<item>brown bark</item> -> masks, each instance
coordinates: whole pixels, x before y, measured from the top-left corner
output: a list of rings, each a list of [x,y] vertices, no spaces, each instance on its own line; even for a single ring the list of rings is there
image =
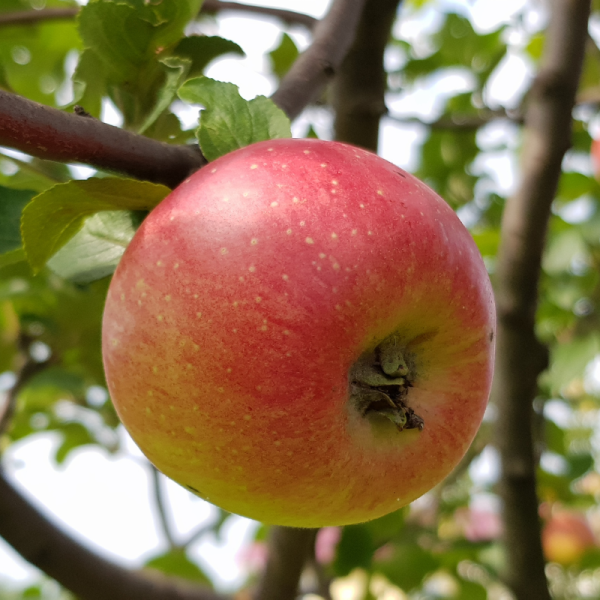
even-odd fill
[[[572,113],[584,54],[590,5],[589,0],[558,0],[552,4],[552,13],[539,72],[530,93],[526,110],[521,182],[516,193],[507,202],[503,217],[496,278],[496,291],[498,319],[497,358],[492,398],[498,407],[497,437],[496,442],[502,459],[502,473],[500,487],[504,508],[505,545],[507,557],[506,580],[518,600],[549,600],[541,543],[536,490],[536,465],[532,434],[532,403],[537,390],[537,377],[546,366],[546,351],[536,339],[534,328],[541,260],[552,203],[558,185],[563,157],[570,144]]]
[[[334,0],[328,13],[315,27],[313,41],[310,47],[300,55],[283,79],[277,91],[273,94],[272,99],[293,121],[311,100],[312,101],[336,73],[345,57],[354,39],[358,23],[365,0]]]
[[[354,41],[343,62],[332,87],[332,101],[335,111],[335,140],[348,142],[377,152],[378,146],[380,118],[387,112],[385,104],[385,94],[387,87],[387,75],[384,68],[384,53],[391,34],[391,30],[401,0],[368,0],[365,4]]]
[[[268,543],[268,561],[254,597],[255,600],[293,600],[297,597],[299,580],[304,566],[311,553],[311,548],[314,544],[317,530],[311,529],[300,529],[285,527],[271,527]]]
[[[104,123],[96,119],[67,113],[32,101],[14,94],[0,90],[0,144],[18,150],[39,158],[63,162],[83,163],[102,169],[174,187],[206,162],[198,150],[191,146],[171,145],[153,140]]]

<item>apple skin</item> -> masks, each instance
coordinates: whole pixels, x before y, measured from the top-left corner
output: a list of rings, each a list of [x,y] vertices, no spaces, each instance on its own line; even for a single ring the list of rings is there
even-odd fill
[[[548,561],[557,563],[566,566],[579,562],[587,550],[596,546],[595,537],[584,515],[575,511],[561,510],[551,516],[542,530],[542,543],[545,557]]]
[[[421,181],[372,153],[342,143],[300,139],[260,142],[223,156],[188,178],[151,212],[137,232],[117,268],[108,293],[103,324],[103,352],[108,387],[120,419],[143,452],[158,469],[199,496],[227,510],[268,523],[300,527],[333,526],[368,521],[400,508],[438,484],[462,458],[478,429],[487,403],[493,370],[495,311],[489,277],[471,236],[449,206]],[[394,333],[410,365],[413,380],[405,401],[424,421],[424,429],[399,429],[383,415],[358,408],[350,398],[349,371],[359,358]]]

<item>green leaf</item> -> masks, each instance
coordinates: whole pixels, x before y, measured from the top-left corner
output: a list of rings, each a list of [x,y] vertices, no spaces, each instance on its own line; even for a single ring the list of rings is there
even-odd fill
[[[574,379],[583,377],[584,372],[587,365],[600,351],[600,334],[597,332],[593,332],[584,337],[579,337],[567,342],[557,345],[552,349],[551,356],[551,365],[549,370],[544,377],[550,385],[554,392],[558,392],[574,380]]]
[[[145,567],[155,569],[163,573],[179,577],[212,587],[212,582],[197,565],[188,558],[184,549],[173,549],[166,553],[155,557],[151,559],[146,563]]]
[[[24,258],[21,241],[20,224],[22,210],[35,194],[35,192],[27,190],[16,190],[0,186],[0,267],[16,262]]]
[[[160,61],[165,71],[165,82],[158,94],[157,103],[137,132],[142,134],[152,126],[164,111],[169,107],[176,95],[178,89],[188,73],[191,64],[190,60],[174,57]]]
[[[63,434],[63,439],[61,444],[57,449],[54,457],[57,464],[62,464],[65,460],[71,451],[83,445],[96,444],[97,442],[85,426],[77,422],[67,422],[56,428]]]
[[[474,582],[463,580],[461,580],[461,586],[458,595],[453,596],[453,600],[485,600],[488,598],[488,594],[485,588],[481,584]]]
[[[248,102],[240,96],[237,85],[216,81],[206,77],[199,77],[186,82],[179,90],[178,95],[185,102],[202,104],[205,108],[201,115],[200,126],[196,133],[203,153],[207,159],[211,161],[232,151],[256,142],[272,139],[291,137],[289,118],[269,99],[263,96],[259,96]]]
[[[280,79],[286,74],[299,55],[299,51],[291,37],[287,33],[283,33],[278,47],[269,53],[274,74]]]
[[[88,48],[83,51],[79,58],[77,66],[72,78],[74,90],[74,100],[70,106],[77,104],[81,105],[86,111],[94,117],[100,118],[103,97],[106,92],[106,76],[104,64],[94,50]]]
[[[139,210],[149,210],[159,203],[170,191],[166,186],[133,180],[114,178],[93,178],[82,181],[73,181],[57,185],[34,198],[23,210],[21,224],[21,231],[25,252],[34,272],[38,272],[48,260],[80,230],[86,217],[99,211],[112,211],[120,209]]]
[[[140,222],[140,214],[129,211],[106,211],[94,215],[86,219],[82,229],[61,248],[48,262],[48,267],[57,274],[76,283],[85,284],[105,277],[113,273],[121,258],[127,246],[133,237]]]
[[[425,576],[439,567],[439,561],[430,553],[423,549],[416,543],[413,542],[394,546],[394,555],[391,559],[382,563],[377,565],[377,570],[387,577],[391,582],[407,592],[420,585]]]
[[[370,568],[375,549],[371,533],[365,524],[345,526],[342,531],[342,535],[336,550],[336,556],[333,565],[334,572],[339,576],[344,576],[350,573],[354,568]]]
[[[217,36],[202,36],[194,35],[182,39],[173,50],[173,54],[179,57],[187,59],[191,61],[189,76],[194,77],[201,75],[208,64],[214,59],[226,54],[233,53],[242,56],[246,55],[240,46],[234,42]]]

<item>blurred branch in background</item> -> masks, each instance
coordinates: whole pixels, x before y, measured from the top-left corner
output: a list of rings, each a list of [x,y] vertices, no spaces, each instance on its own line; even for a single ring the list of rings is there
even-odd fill
[[[159,575],[148,575],[123,568],[101,557],[67,535],[44,516],[0,473],[0,535],[29,562],[56,580],[83,600],[177,600],[225,600],[224,596],[198,586]]]
[[[308,15],[288,10],[252,5],[216,0],[205,0],[200,11],[206,13],[228,11],[262,15],[277,18],[290,25],[297,24],[312,28],[319,21]],[[45,21],[71,19],[76,17],[80,9],[76,7],[70,8],[49,8],[37,10],[12,11],[0,15],[0,27],[23,25]]]
[[[267,563],[254,596],[254,600],[294,600],[297,596],[299,580],[307,560],[311,554],[314,546],[317,530],[311,529],[300,529],[284,527],[272,527],[269,533],[268,544],[268,554]]]
[[[552,12],[539,72],[529,93],[525,116],[525,134],[522,158],[522,178],[516,193],[508,200],[504,211],[496,280],[498,323],[497,358],[492,398],[498,408],[496,442],[501,454],[502,472],[500,485],[504,506],[504,520],[506,555],[506,581],[519,600],[546,600],[550,598],[546,580],[540,534],[536,488],[536,466],[532,436],[532,403],[537,391],[537,378],[547,365],[547,351],[538,341],[535,334],[535,317],[538,300],[538,284],[547,226],[561,171],[562,161],[571,139],[572,113],[584,55],[590,7],[590,1],[561,0],[552,4]]]

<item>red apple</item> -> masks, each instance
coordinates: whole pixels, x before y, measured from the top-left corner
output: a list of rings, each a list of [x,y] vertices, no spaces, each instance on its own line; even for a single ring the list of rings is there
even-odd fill
[[[545,525],[542,532],[542,543],[546,560],[567,566],[578,562],[587,550],[595,546],[596,544],[594,535],[583,514],[574,511],[560,510],[551,516]]]
[[[443,479],[461,459],[478,429],[487,401],[492,374],[495,318],[492,290],[483,262],[471,237],[449,206],[421,181],[370,152],[339,143],[290,139],[257,143],[219,158],[187,179],[147,217],[125,253],[110,285],[103,324],[103,348],[107,382],[118,414],[140,448],[161,471],[201,497],[235,513],[270,523],[306,527],[348,524],[374,519],[409,503]]]

